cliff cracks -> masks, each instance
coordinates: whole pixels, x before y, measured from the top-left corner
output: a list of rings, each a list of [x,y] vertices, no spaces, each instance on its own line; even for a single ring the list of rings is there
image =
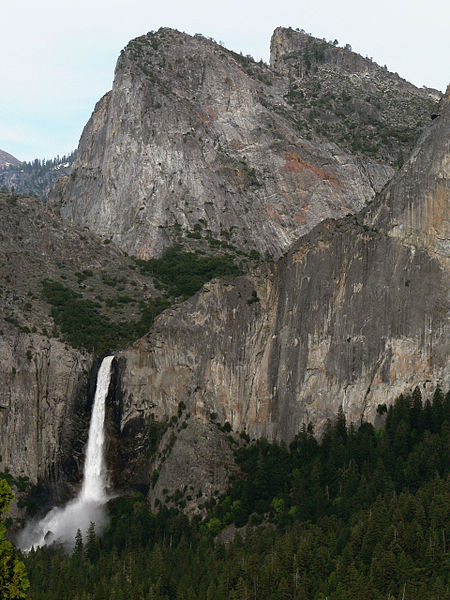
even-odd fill
[[[2,336],[0,360],[2,365],[0,407],[1,471],[7,466],[14,476],[27,475],[34,484],[40,479],[56,481],[62,476],[62,465],[70,449],[73,438],[79,433],[73,429],[76,401],[86,395],[87,381],[87,372],[92,364],[89,356],[67,347],[62,342],[52,341],[37,335],[11,334]]]

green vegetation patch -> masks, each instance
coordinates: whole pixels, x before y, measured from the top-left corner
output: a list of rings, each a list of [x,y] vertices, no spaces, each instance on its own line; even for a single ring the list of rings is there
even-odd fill
[[[29,477],[25,476],[14,477],[7,468],[5,472],[0,472],[0,479],[5,479],[9,486],[16,488],[19,493],[23,493],[27,492],[30,486],[30,482]]]
[[[44,280],[42,283],[44,299],[52,306],[51,315],[66,341],[74,347],[81,348],[100,354],[122,347],[146,333],[151,326],[156,316],[171,305],[167,300],[159,298],[153,298],[147,302],[141,302],[141,315],[139,320],[115,322],[99,311],[97,305],[71,289],[56,281]]]
[[[12,544],[5,539],[5,531],[3,514],[9,510],[10,504],[14,497],[10,487],[5,479],[0,479],[0,597],[4,600],[18,600],[27,598],[28,594],[29,582],[24,565],[18,558]]]
[[[320,443],[314,438],[312,427],[304,427],[288,447],[262,439],[251,445],[237,450],[235,457],[241,472],[215,510],[214,515],[225,526],[233,522],[238,526],[244,526],[251,518],[259,522],[263,516],[271,513],[284,520],[293,515],[296,519],[315,521],[325,515],[348,519],[357,511],[375,501],[379,494],[401,492],[407,489],[414,492],[422,485],[436,477],[447,477],[450,466],[450,391],[445,398],[438,387],[431,404],[428,400],[423,406],[420,392],[417,387],[412,395],[402,395],[388,410],[385,405],[379,407],[379,415],[386,414],[385,429],[378,431],[369,423],[363,423],[357,430],[353,425],[347,426],[342,410],[334,423],[329,423]]]
[[[106,298],[105,302],[108,306],[119,310],[126,305],[132,303],[138,304],[140,315],[138,319],[115,319],[102,312],[100,303],[85,297],[81,291],[76,291],[60,282],[46,279],[42,283],[43,297],[52,307],[51,314],[63,339],[75,348],[81,348],[101,354],[126,346],[149,331],[156,316],[172,304],[167,298],[153,298],[147,301],[137,299],[125,294]],[[221,254],[213,256],[185,251],[180,243],[165,251],[161,259],[135,260],[143,274],[153,276],[156,281],[155,285],[165,291],[167,297],[185,299],[197,292],[205,283],[215,277],[234,276],[241,274],[241,270],[235,265],[233,254]],[[79,284],[93,275],[89,270],[75,274]],[[104,278],[103,282],[114,289],[117,284],[117,280]]]
[[[232,254],[225,254],[213,256],[206,256],[184,250],[181,244],[177,244],[165,251],[161,258],[146,260],[136,259],[142,273],[155,277],[166,290],[169,295],[175,297],[187,298],[197,292],[205,283],[214,278],[219,277],[240,275],[241,271],[235,264]]]

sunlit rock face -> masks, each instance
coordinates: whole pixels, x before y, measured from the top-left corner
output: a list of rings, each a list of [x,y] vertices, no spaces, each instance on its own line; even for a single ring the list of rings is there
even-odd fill
[[[186,235],[195,229],[247,251],[253,250],[277,258],[300,236],[326,218],[335,218],[360,210],[393,175],[392,156],[353,153],[343,136],[351,136],[351,118],[338,111],[339,99],[330,117],[317,105],[325,123],[331,118],[342,128],[342,143],[334,132],[317,132],[311,124],[314,120],[309,96],[297,104],[290,101],[289,90],[291,76],[274,60],[274,68],[242,57],[201,36],[192,37],[169,29],[162,29],[131,41],[118,59],[112,90],[98,102],[81,138],[76,161],[69,177],[62,178],[51,193],[51,202],[58,207],[63,217],[88,227],[118,244],[124,250],[144,258],[158,255],[175,241],[180,231]],[[413,126],[407,120],[412,110],[416,136],[429,116],[430,97],[405,81],[414,106],[404,113],[405,99],[394,85],[389,100],[390,111],[396,113],[395,127]],[[408,152],[409,145],[397,140],[396,147]],[[371,100],[374,90],[366,89],[363,94]],[[350,112],[367,110],[359,105]],[[384,103],[377,112],[385,112]]]

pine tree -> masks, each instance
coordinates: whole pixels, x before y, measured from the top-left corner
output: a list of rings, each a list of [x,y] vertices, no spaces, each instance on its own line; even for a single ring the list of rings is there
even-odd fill
[[[87,559],[92,563],[96,561],[97,555],[97,540],[95,532],[95,523],[90,521],[90,525],[87,531],[86,554]]]
[[[83,555],[83,543],[82,534],[80,529],[77,529],[76,535],[75,538],[75,543],[73,553],[74,558],[81,560]]]
[[[292,591],[291,593],[290,587],[285,577],[282,577],[278,586],[278,588],[276,594],[276,598],[279,600],[291,600],[292,596]]]
[[[413,392],[412,397],[411,420],[411,428],[417,430],[420,434],[423,430],[422,407],[422,397],[419,387],[418,389],[417,385]]]

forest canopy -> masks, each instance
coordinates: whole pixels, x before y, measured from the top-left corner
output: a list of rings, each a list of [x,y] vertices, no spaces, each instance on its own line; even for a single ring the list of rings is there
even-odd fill
[[[79,534],[72,557],[55,547],[38,549],[26,557],[34,600],[173,600],[284,599],[379,600],[402,598],[410,600],[441,600],[450,596],[450,528],[450,397],[437,388],[432,402],[423,403],[418,387],[411,395],[401,396],[392,407],[378,407],[385,420],[384,429],[376,430],[368,422],[357,428],[346,423],[342,412],[329,424],[320,442],[315,438],[311,427],[305,427],[288,446],[261,440],[245,445],[235,453],[241,472],[218,502],[210,501],[207,516],[190,519],[178,509],[163,506],[155,514],[140,493],[110,501],[111,525],[103,537],[98,539],[93,530]],[[235,531],[233,542],[223,545],[220,530]]]

